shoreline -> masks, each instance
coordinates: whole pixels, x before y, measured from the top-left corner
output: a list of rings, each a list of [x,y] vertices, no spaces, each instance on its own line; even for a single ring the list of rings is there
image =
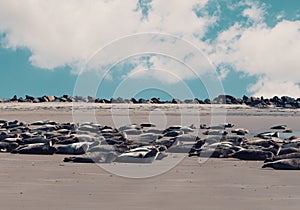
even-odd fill
[[[198,111],[202,114],[210,114],[213,112],[217,113],[234,114],[238,114],[242,115],[246,111],[247,114],[253,114],[257,113],[258,115],[271,114],[279,114],[281,113],[299,116],[300,114],[300,109],[290,109],[278,107],[259,108],[251,107],[244,105],[215,104],[131,104],[121,103],[103,104],[95,103],[73,102],[56,102],[34,103],[17,103],[12,102],[10,103],[0,103],[0,111],[29,111],[33,110],[60,111],[68,111],[87,110],[91,110],[102,111],[115,109],[116,110],[122,110],[147,111],[158,109],[162,109],[166,111],[179,111],[177,110],[186,111],[193,110]]]

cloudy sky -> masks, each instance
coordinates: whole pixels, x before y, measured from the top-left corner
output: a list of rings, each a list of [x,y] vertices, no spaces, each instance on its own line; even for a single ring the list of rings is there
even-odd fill
[[[22,97],[26,94],[38,96],[45,95],[57,95],[78,93],[96,95],[100,97],[109,98],[113,96],[149,98],[153,96],[183,98],[197,97],[201,98],[224,92],[237,97],[245,95],[265,96],[284,95],[300,97],[300,5],[298,0],[257,0],[169,0],[52,0],[0,0],[0,97],[11,97],[15,94]],[[78,91],[79,87],[88,91]]]

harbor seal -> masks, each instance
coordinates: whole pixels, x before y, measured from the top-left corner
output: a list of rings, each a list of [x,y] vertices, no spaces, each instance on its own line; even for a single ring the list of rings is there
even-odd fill
[[[20,146],[15,149],[11,151],[11,153],[28,154],[46,155],[52,155],[56,152],[56,148],[47,144],[39,143],[35,143],[37,144],[32,144],[24,145]]]
[[[294,152],[296,153],[292,153],[281,155],[275,156],[271,158],[267,158],[264,162],[273,162],[279,160],[285,159],[300,158],[300,152]]]
[[[0,142],[0,152],[10,152],[15,149],[19,146],[19,144],[15,142],[7,142],[3,141],[5,142]]]
[[[228,155],[234,158],[236,158],[242,160],[264,160],[268,158],[272,158],[274,155],[273,153],[269,151],[265,151],[256,149],[243,149],[239,151],[238,151],[231,155]]]
[[[116,159],[117,155],[115,152],[93,152],[95,153],[90,153],[85,157],[68,157],[64,158],[63,162],[68,162],[85,163],[110,163],[114,161]]]
[[[57,150],[56,153],[59,154],[69,154],[78,155],[85,154],[89,147],[89,145],[87,143],[83,142],[77,142],[79,143],[75,143],[67,145],[63,145],[55,146],[56,150]]]
[[[205,135],[217,135],[224,136],[228,134],[228,132],[224,130],[208,130],[202,133]]]
[[[286,159],[278,160],[273,162],[265,163],[262,167],[262,168],[266,168],[269,167],[278,170],[300,170],[300,158],[295,158],[291,159]]]
[[[285,130],[287,127],[287,125],[276,125],[274,126],[273,126],[269,129],[281,130]]]
[[[147,151],[134,152],[128,151],[130,152],[126,152],[120,155],[116,158],[115,162],[132,163],[152,163],[156,158],[159,152],[157,148],[151,148],[151,149]]]
[[[279,132],[275,131],[277,132],[266,132],[260,133],[254,136],[255,137],[257,137],[265,139],[272,139],[270,138],[275,137],[279,138]]]
[[[231,130],[231,133],[235,133],[237,135],[245,135],[249,133],[249,130],[248,130],[244,128],[238,128]]]

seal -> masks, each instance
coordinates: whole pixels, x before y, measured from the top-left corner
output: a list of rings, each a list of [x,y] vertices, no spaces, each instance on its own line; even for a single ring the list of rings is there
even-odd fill
[[[179,136],[175,137],[176,140],[180,142],[197,142],[195,141],[200,140],[200,137],[195,135],[189,134],[184,134],[180,135],[177,135]]]
[[[142,131],[138,129],[132,128],[134,129],[128,129],[121,131],[127,134],[128,135],[138,135],[142,134]]]
[[[168,131],[164,133],[164,137],[175,137],[184,133],[181,131],[175,130],[171,130],[169,131]]]
[[[278,145],[275,141],[268,139],[250,139],[245,141],[247,145],[251,145],[264,147],[266,148],[272,146],[276,146],[274,145],[278,146]]]
[[[125,125],[118,128],[118,131],[123,131],[131,129],[140,129],[140,127],[136,124],[131,124],[129,125]]]
[[[272,158],[274,155],[273,153],[269,151],[265,151],[256,149],[243,149],[241,150],[236,152],[228,156],[231,157],[236,158],[242,160],[264,160],[268,158]]]
[[[272,139],[270,138],[275,137],[279,138],[279,132],[275,131],[277,132],[263,132],[256,135],[253,137],[257,137],[265,139]]]
[[[229,156],[235,152],[236,151],[230,148],[217,148],[211,149],[213,148],[208,148],[206,149],[201,149],[197,156],[202,157],[219,158],[224,158],[231,157]],[[194,156],[192,155],[188,154],[190,155],[188,156]]]
[[[237,135],[245,135],[249,133],[249,130],[248,130],[244,128],[238,128],[231,130],[231,133],[235,133]]]
[[[287,125],[276,125],[274,126],[273,126],[269,129],[281,130],[285,130],[287,127]]]
[[[64,158],[63,162],[68,162],[85,163],[110,163],[114,161],[116,159],[117,155],[116,153],[112,152],[93,152],[95,153],[90,153],[86,156],[88,157],[78,157],[72,156],[74,157],[68,157]]]
[[[14,142],[7,142],[3,141],[5,142],[0,141],[0,152],[10,152],[17,148],[19,145],[18,143]]]
[[[272,162],[265,163],[262,167],[263,168],[272,168],[278,170],[300,170],[300,158],[294,158],[290,159],[283,159]]]
[[[56,145],[55,147],[57,151],[55,152],[58,154],[69,154],[78,155],[85,154],[89,147],[89,145],[85,142],[77,142],[79,143],[75,143],[66,145]]]
[[[142,129],[145,128],[156,127],[156,125],[151,123],[141,123],[140,126]]]
[[[20,146],[15,149],[11,151],[11,153],[28,154],[45,155],[52,155],[56,152],[56,148],[52,146],[50,146],[47,142],[46,144],[42,143],[35,143],[37,144],[32,144],[24,145]]]
[[[189,133],[195,132],[194,131],[194,129],[190,127],[184,126],[179,129],[179,130],[186,134]]]
[[[150,150],[144,151],[131,152],[131,151],[123,153],[116,158],[115,162],[132,163],[152,163],[156,158],[159,152],[157,148],[151,148]]]
[[[189,153],[193,147],[194,145],[194,143],[184,143],[186,144],[182,144],[174,145],[167,149],[167,152],[170,153]]]
[[[278,155],[282,155],[291,153],[295,153],[300,152],[300,149],[298,148],[290,147],[286,147],[288,148],[282,148],[279,153]]]
[[[139,139],[142,141],[151,142],[156,141],[159,137],[160,139],[161,135],[153,133],[144,133],[139,135]]]
[[[228,134],[228,132],[224,130],[208,130],[202,133],[205,135],[217,135],[224,136]]]
[[[38,137],[24,138],[23,137],[22,141],[20,141],[20,143],[27,144],[43,143],[48,143],[49,141],[48,139],[41,137],[36,136]]]
[[[300,158],[300,152],[294,152],[296,153],[292,153],[281,155],[275,156],[271,158],[267,158],[264,162],[266,163],[267,162],[273,162],[279,160],[285,159]]]

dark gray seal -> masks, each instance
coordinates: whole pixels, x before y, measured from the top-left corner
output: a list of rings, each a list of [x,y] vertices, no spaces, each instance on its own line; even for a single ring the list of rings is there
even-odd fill
[[[10,152],[17,148],[19,145],[18,143],[14,142],[8,142],[2,141],[4,142],[0,142],[0,152]]]
[[[268,158],[272,158],[274,155],[273,153],[269,151],[265,151],[256,149],[244,149],[239,151],[238,151],[232,155],[230,155],[231,157],[236,158],[242,160],[264,160]]]
[[[114,152],[93,152],[95,153],[91,153],[86,157],[68,157],[64,158],[63,162],[68,162],[85,163],[110,163],[114,161],[117,157],[117,154]]]
[[[279,160],[285,159],[300,158],[300,152],[294,152],[296,153],[292,153],[281,155],[275,156],[271,158],[267,158],[264,162],[273,162]]]
[[[56,152],[56,148],[49,145],[50,144],[36,143],[38,144],[34,144],[24,145],[20,146],[13,150],[11,153],[28,154],[46,155],[51,155],[55,153]]]
[[[298,153],[299,152],[300,154],[300,149],[299,148],[291,147],[286,147],[288,148],[283,148],[280,150],[278,155],[282,155],[292,153]]]
[[[231,148],[217,148],[211,149],[213,148],[210,148],[206,149],[201,149],[197,152],[191,153],[190,151],[189,156],[189,157],[193,156],[215,158],[226,158],[230,156],[231,154],[235,152],[235,150]]]
[[[261,167],[263,168],[267,168],[267,167],[279,170],[300,170],[300,158],[294,158],[292,159],[284,159],[272,162],[266,163]]]
[[[276,125],[274,126],[273,126],[269,129],[281,130],[285,130],[287,127],[287,125]]]

